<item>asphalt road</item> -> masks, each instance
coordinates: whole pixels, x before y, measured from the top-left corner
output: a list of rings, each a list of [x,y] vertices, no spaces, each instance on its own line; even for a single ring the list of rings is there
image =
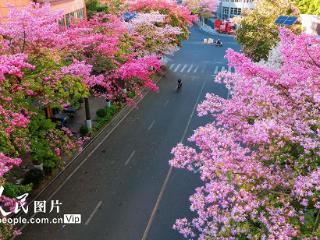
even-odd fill
[[[62,202],[60,214],[39,214],[35,217],[60,217],[64,214],[81,214],[82,224],[29,224],[23,230],[23,235],[17,239],[30,240],[42,239],[54,240],[141,240],[144,234],[144,239],[155,240],[174,240],[183,238],[175,231],[171,229],[176,218],[193,216],[189,209],[189,197],[200,183],[198,176],[183,170],[172,169],[168,177],[169,166],[168,161],[172,156],[169,151],[180,141],[189,144],[186,139],[192,134],[193,130],[209,121],[209,118],[200,118],[196,116],[195,107],[198,101],[202,101],[207,92],[212,92],[227,98],[227,92],[223,85],[213,83],[214,75],[224,69],[229,70],[224,55],[226,48],[240,49],[232,37],[220,37],[225,47],[219,48],[202,44],[203,38],[209,36],[196,28],[192,28],[191,38],[183,43],[183,47],[175,55],[170,57],[167,63],[168,71],[166,75],[159,83],[160,93],[150,93],[139,103],[138,108],[131,111],[109,136],[101,136],[99,144],[85,152],[88,156],[83,156],[81,162],[77,163],[59,179],[58,183],[54,184],[40,196],[38,200],[53,199]],[[180,92],[175,91],[177,78],[182,78],[183,86]]]

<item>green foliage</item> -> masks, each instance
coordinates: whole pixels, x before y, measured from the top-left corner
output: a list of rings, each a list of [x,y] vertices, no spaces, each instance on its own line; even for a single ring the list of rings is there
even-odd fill
[[[97,120],[97,124],[95,126],[95,130],[97,130],[104,126],[106,123],[110,121],[115,114],[119,111],[120,107],[119,105],[111,105],[110,107],[106,107],[105,111],[106,113],[107,114],[103,117],[98,117]]]
[[[89,17],[89,18],[93,16],[92,15],[98,12],[104,12],[108,14],[118,15],[125,11],[127,8],[127,4],[122,0],[112,0],[104,1],[103,5],[99,0],[86,0],[87,13]]]
[[[99,109],[96,111],[96,115],[101,118],[105,117],[107,113],[106,109],[102,108],[103,109]]]
[[[0,225],[0,227],[1,239],[6,240],[12,240],[13,236],[12,226],[9,224],[5,224],[1,222]]]
[[[240,26],[236,32],[237,39],[241,46],[245,54],[251,58],[255,61],[259,61],[262,59],[267,59],[270,49],[276,45],[279,40],[278,31],[279,26],[273,23],[279,15],[287,15],[291,13],[294,6],[283,0],[278,1],[266,0],[262,0],[257,3],[256,9],[245,12],[244,16],[240,22]],[[291,30],[298,32],[300,31],[300,26],[292,26]]]
[[[34,163],[39,164],[43,163],[44,168],[51,169],[56,168],[60,162],[60,158],[53,152],[51,143],[49,138],[48,140],[48,133],[55,129],[55,124],[51,120],[47,119],[41,114],[38,114],[32,118],[29,125],[30,137],[31,144],[30,149],[31,158]]]
[[[8,197],[13,198],[15,198],[24,194],[24,193],[28,193],[31,192],[32,188],[32,184],[22,185],[18,185],[8,182],[4,184],[4,190],[3,194]]]
[[[53,123],[50,119],[46,119],[44,116],[39,113],[32,117],[32,118],[29,125],[29,130],[32,135],[40,136],[45,137],[46,134],[48,130],[53,129],[56,127],[55,123]]]
[[[89,132],[89,131],[88,127],[83,125],[83,127],[82,125],[79,129],[79,132],[81,136],[86,136]]]
[[[34,169],[36,168],[29,170],[26,174],[23,182],[24,184],[28,184],[32,183],[35,187],[36,186],[40,183],[44,176],[42,171],[38,169]]]
[[[320,15],[320,0],[295,0],[296,4],[298,7],[301,13],[303,14]]]
[[[98,55],[94,57],[94,62],[91,63],[93,67],[92,72],[93,74],[97,75],[105,73],[114,69],[115,68],[114,64],[111,59],[110,59],[105,56],[101,55]]]
[[[13,155],[13,156],[16,155],[16,150],[13,144],[8,137],[4,131],[0,129],[0,152]],[[1,123],[1,118],[0,121]]]
[[[53,169],[57,167],[60,161],[60,158],[56,156],[52,150],[50,145],[46,139],[36,138],[34,138],[33,140],[32,138],[31,155],[32,159],[35,164],[39,164],[43,163],[44,168],[51,169]]]
[[[134,91],[129,91],[128,90],[127,97],[133,99],[136,95]]]
[[[47,105],[54,107],[61,108],[60,103],[62,99],[65,102],[70,102],[75,101],[83,97],[89,96],[89,90],[87,86],[77,77],[69,75],[64,75],[58,78],[56,76],[56,72],[60,71],[62,67],[67,65],[68,61],[62,61],[59,53],[52,52],[42,52],[37,55],[33,55],[29,56],[29,60],[31,64],[35,66],[35,71],[25,71],[25,76],[24,80],[27,84],[31,86],[31,90],[40,94],[37,100],[38,104],[42,102],[45,96],[48,101]],[[54,85],[50,85],[45,82],[47,78],[53,78],[55,83]],[[23,94],[23,100],[25,97]]]
[[[105,5],[100,4],[99,1],[100,0],[86,0],[86,4],[87,12],[88,17],[91,18],[93,14],[97,13],[98,12],[106,12],[107,14],[108,10],[108,7]]]

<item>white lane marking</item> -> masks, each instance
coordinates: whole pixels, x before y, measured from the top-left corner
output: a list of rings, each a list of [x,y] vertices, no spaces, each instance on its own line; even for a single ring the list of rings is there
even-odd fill
[[[198,66],[194,69],[194,73],[196,73],[198,70],[199,66]]]
[[[133,151],[130,155],[126,162],[125,161],[125,166],[127,166],[128,165],[130,161],[133,157],[135,154],[135,150],[133,150]]]
[[[232,67],[229,66],[228,68],[228,72],[232,72]]]
[[[170,68],[168,69],[172,70],[175,65],[176,64],[171,64]]]
[[[225,71],[226,70],[224,66],[222,66],[221,71]]]
[[[167,174],[164,182],[162,186],[158,197],[155,205],[153,209],[149,219],[145,230],[141,240],[147,240],[148,236],[150,230],[156,213],[158,208],[159,208],[160,204],[162,198],[167,185],[171,176],[173,168],[171,165]],[[190,115],[186,126],[180,141],[182,143],[185,138],[186,135],[188,130],[191,123],[192,117],[193,117],[197,107],[199,101],[205,86],[206,82],[205,80],[202,85],[201,89],[198,95],[194,106],[192,111]]]
[[[98,210],[102,204],[102,200],[101,202],[100,200],[92,212],[87,220],[84,225],[88,225],[94,216],[95,214]]]
[[[219,70],[219,67],[217,65],[215,68],[214,74],[217,74]]]
[[[155,120],[153,120],[153,122],[149,125],[148,130],[152,130],[151,129],[153,126],[155,122]]]
[[[167,106],[169,102],[169,100],[168,98],[164,104],[164,106]]]
[[[193,64],[191,64],[191,65],[187,71],[189,73],[193,67]]]
[[[184,72],[185,68],[189,65],[185,64],[181,70],[180,72],[182,72],[180,73]]]
[[[174,71],[174,72],[178,72],[177,71],[181,65],[182,64],[178,64]]]

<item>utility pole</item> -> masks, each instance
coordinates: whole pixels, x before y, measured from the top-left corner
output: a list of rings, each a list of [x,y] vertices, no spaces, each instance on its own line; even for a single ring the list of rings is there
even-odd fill
[[[86,125],[89,130],[92,129],[92,123],[90,111],[89,99],[87,96],[85,99],[84,97],[85,104],[86,120]]]

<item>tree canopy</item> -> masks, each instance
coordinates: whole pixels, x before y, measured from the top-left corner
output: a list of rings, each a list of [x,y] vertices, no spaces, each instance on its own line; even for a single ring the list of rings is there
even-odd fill
[[[273,23],[279,15],[298,15],[298,12],[294,5],[291,4],[284,0],[275,1],[269,0],[262,0],[257,2],[256,8],[252,10],[248,10],[244,12],[244,15],[240,22],[240,26],[236,32],[236,36],[238,41],[242,47],[245,54],[250,57],[255,61],[258,61],[262,59],[266,59],[271,48],[276,45],[279,40],[278,34],[278,30],[279,26]],[[299,26],[294,26],[290,28],[297,32],[299,31]]]
[[[186,239],[222,239],[300,239],[311,240],[320,238],[320,156],[320,124],[319,120],[320,94],[319,84],[320,64],[320,40],[313,36],[305,34],[297,35],[286,29],[281,29],[279,50],[281,63],[275,67],[253,62],[242,54],[229,49],[226,56],[230,66],[235,68],[235,73],[222,72],[216,78],[216,82],[225,83],[231,94],[231,98],[227,99],[213,93],[208,93],[205,100],[198,107],[198,116],[212,115],[212,122],[198,128],[189,139],[196,147],[179,144],[172,150],[174,157],[170,162],[172,166],[198,172],[203,184],[195,189],[195,193],[190,198],[190,209],[198,215],[189,221],[185,218],[178,219],[174,226]]]
[[[320,0],[295,0],[296,4],[298,7],[301,13],[303,14],[320,15]]]

